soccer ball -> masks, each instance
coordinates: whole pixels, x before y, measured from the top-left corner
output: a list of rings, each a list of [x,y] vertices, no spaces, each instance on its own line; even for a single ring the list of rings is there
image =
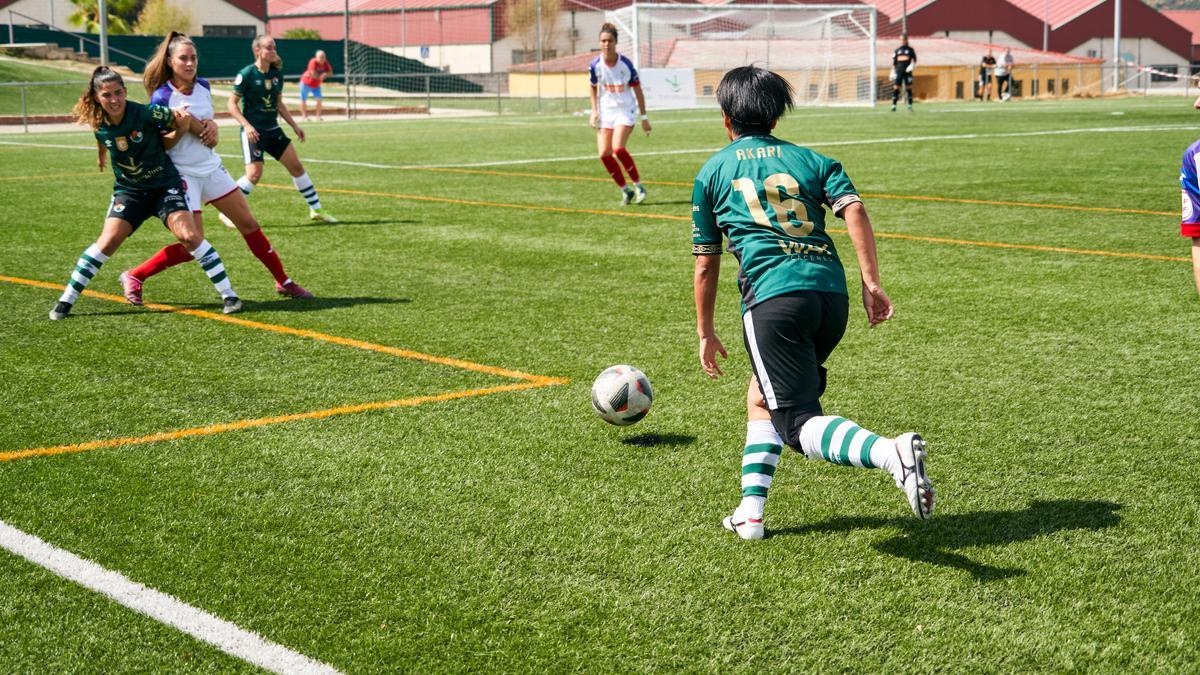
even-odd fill
[[[611,424],[619,426],[625,426],[633,424],[645,417],[651,406],[653,394],[650,382],[640,370],[628,365],[617,365],[604,370],[597,378],[592,387],[592,403],[595,410],[600,417]]]

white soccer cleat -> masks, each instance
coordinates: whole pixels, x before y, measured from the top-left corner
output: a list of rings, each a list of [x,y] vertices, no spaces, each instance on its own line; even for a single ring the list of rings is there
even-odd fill
[[[927,458],[926,443],[918,433],[903,433],[894,440],[899,462],[899,474],[893,474],[898,487],[904,491],[914,515],[921,519],[927,519],[932,516],[935,500],[935,491],[926,473],[925,462]]]
[[[629,205],[636,195],[633,189],[627,186],[622,188],[622,205]]]
[[[218,211],[218,215],[219,219],[226,227],[231,228],[236,228],[235,223],[227,216],[223,213]]]
[[[735,511],[734,514],[723,519],[722,526],[727,530],[736,533],[742,540],[759,540],[763,539],[765,532],[762,518],[755,519],[742,516]]]
[[[636,191],[634,201],[636,204],[640,204],[644,202],[647,196],[647,191],[640,183],[635,186]]]
[[[318,222],[330,223],[330,224],[339,222],[338,220],[322,210],[310,210],[309,218],[313,221]]]

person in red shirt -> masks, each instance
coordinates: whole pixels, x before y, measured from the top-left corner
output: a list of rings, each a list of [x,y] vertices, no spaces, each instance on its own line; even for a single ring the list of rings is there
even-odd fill
[[[318,50],[315,55],[310,61],[300,81],[301,109],[303,120],[308,121],[307,97],[311,94],[316,100],[316,116],[319,121],[323,120],[322,113],[322,96],[321,87],[324,80],[333,70],[324,51]]]

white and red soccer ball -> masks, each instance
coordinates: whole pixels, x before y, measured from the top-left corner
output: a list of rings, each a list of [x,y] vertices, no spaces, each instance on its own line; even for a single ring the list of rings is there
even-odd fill
[[[646,415],[651,407],[653,394],[650,382],[640,370],[628,365],[615,365],[603,371],[597,378],[592,387],[592,403],[595,410],[600,417],[611,424],[619,426],[626,426],[636,423]]]

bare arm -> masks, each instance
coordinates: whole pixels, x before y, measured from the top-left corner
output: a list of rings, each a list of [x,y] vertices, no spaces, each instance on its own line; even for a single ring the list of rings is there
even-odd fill
[[[286,121],[296,134],[301,142],[305,142],[305,134],[292,117],[281,95],[277,101],[276,108],[280,116]]]
[[[647,111],[644,94],[640,85],[632,87],[634,92],[641,116],[642,116],[641,125],[644,132],[648,135],[651,130],[651,126],[647,118],[646,120]]]
[[[1192,237],[1192,252],[1193,270],[1198,292],[1200,292],[1200,237]]]
[[[697,321],[697,333],[699,340],[699,352],[701,365],[710,378],[715,379],[724,374],[716,360],[716,353],[727,359],[728,355],[715,331],[714,322],[715,305],[720,269],[720,255],[697,255],[695,259],[693,286]]]
[[[102,172],[105,170],[107,155],[105,146],[99,141],[97,141],[98,156],[97,160],[99,171]]]
[[[259,133],[247,120],[240,109],[239,104],[242,98],[236,92],[230,95],[227,104],[227,110],[234,119],[238,121],[246,135],[248,141],[255,144],[259,138]]]
[[[595,128],[598,124],[598,91],[596,85],[591,85],[589,93],[591,111],[589,125]],[[1200,98],[1197,102],[1197,107],[1200,108]]]
[[[892,303],[882,288],[878,266],[875,239],[872,226],[864,205],[860,202],[854,202],[845,207],[839,215],[845,219],[850,237],[855,249],[862,279],[862,296],[869,323],[872,327],[893,317],[894,309]]]

